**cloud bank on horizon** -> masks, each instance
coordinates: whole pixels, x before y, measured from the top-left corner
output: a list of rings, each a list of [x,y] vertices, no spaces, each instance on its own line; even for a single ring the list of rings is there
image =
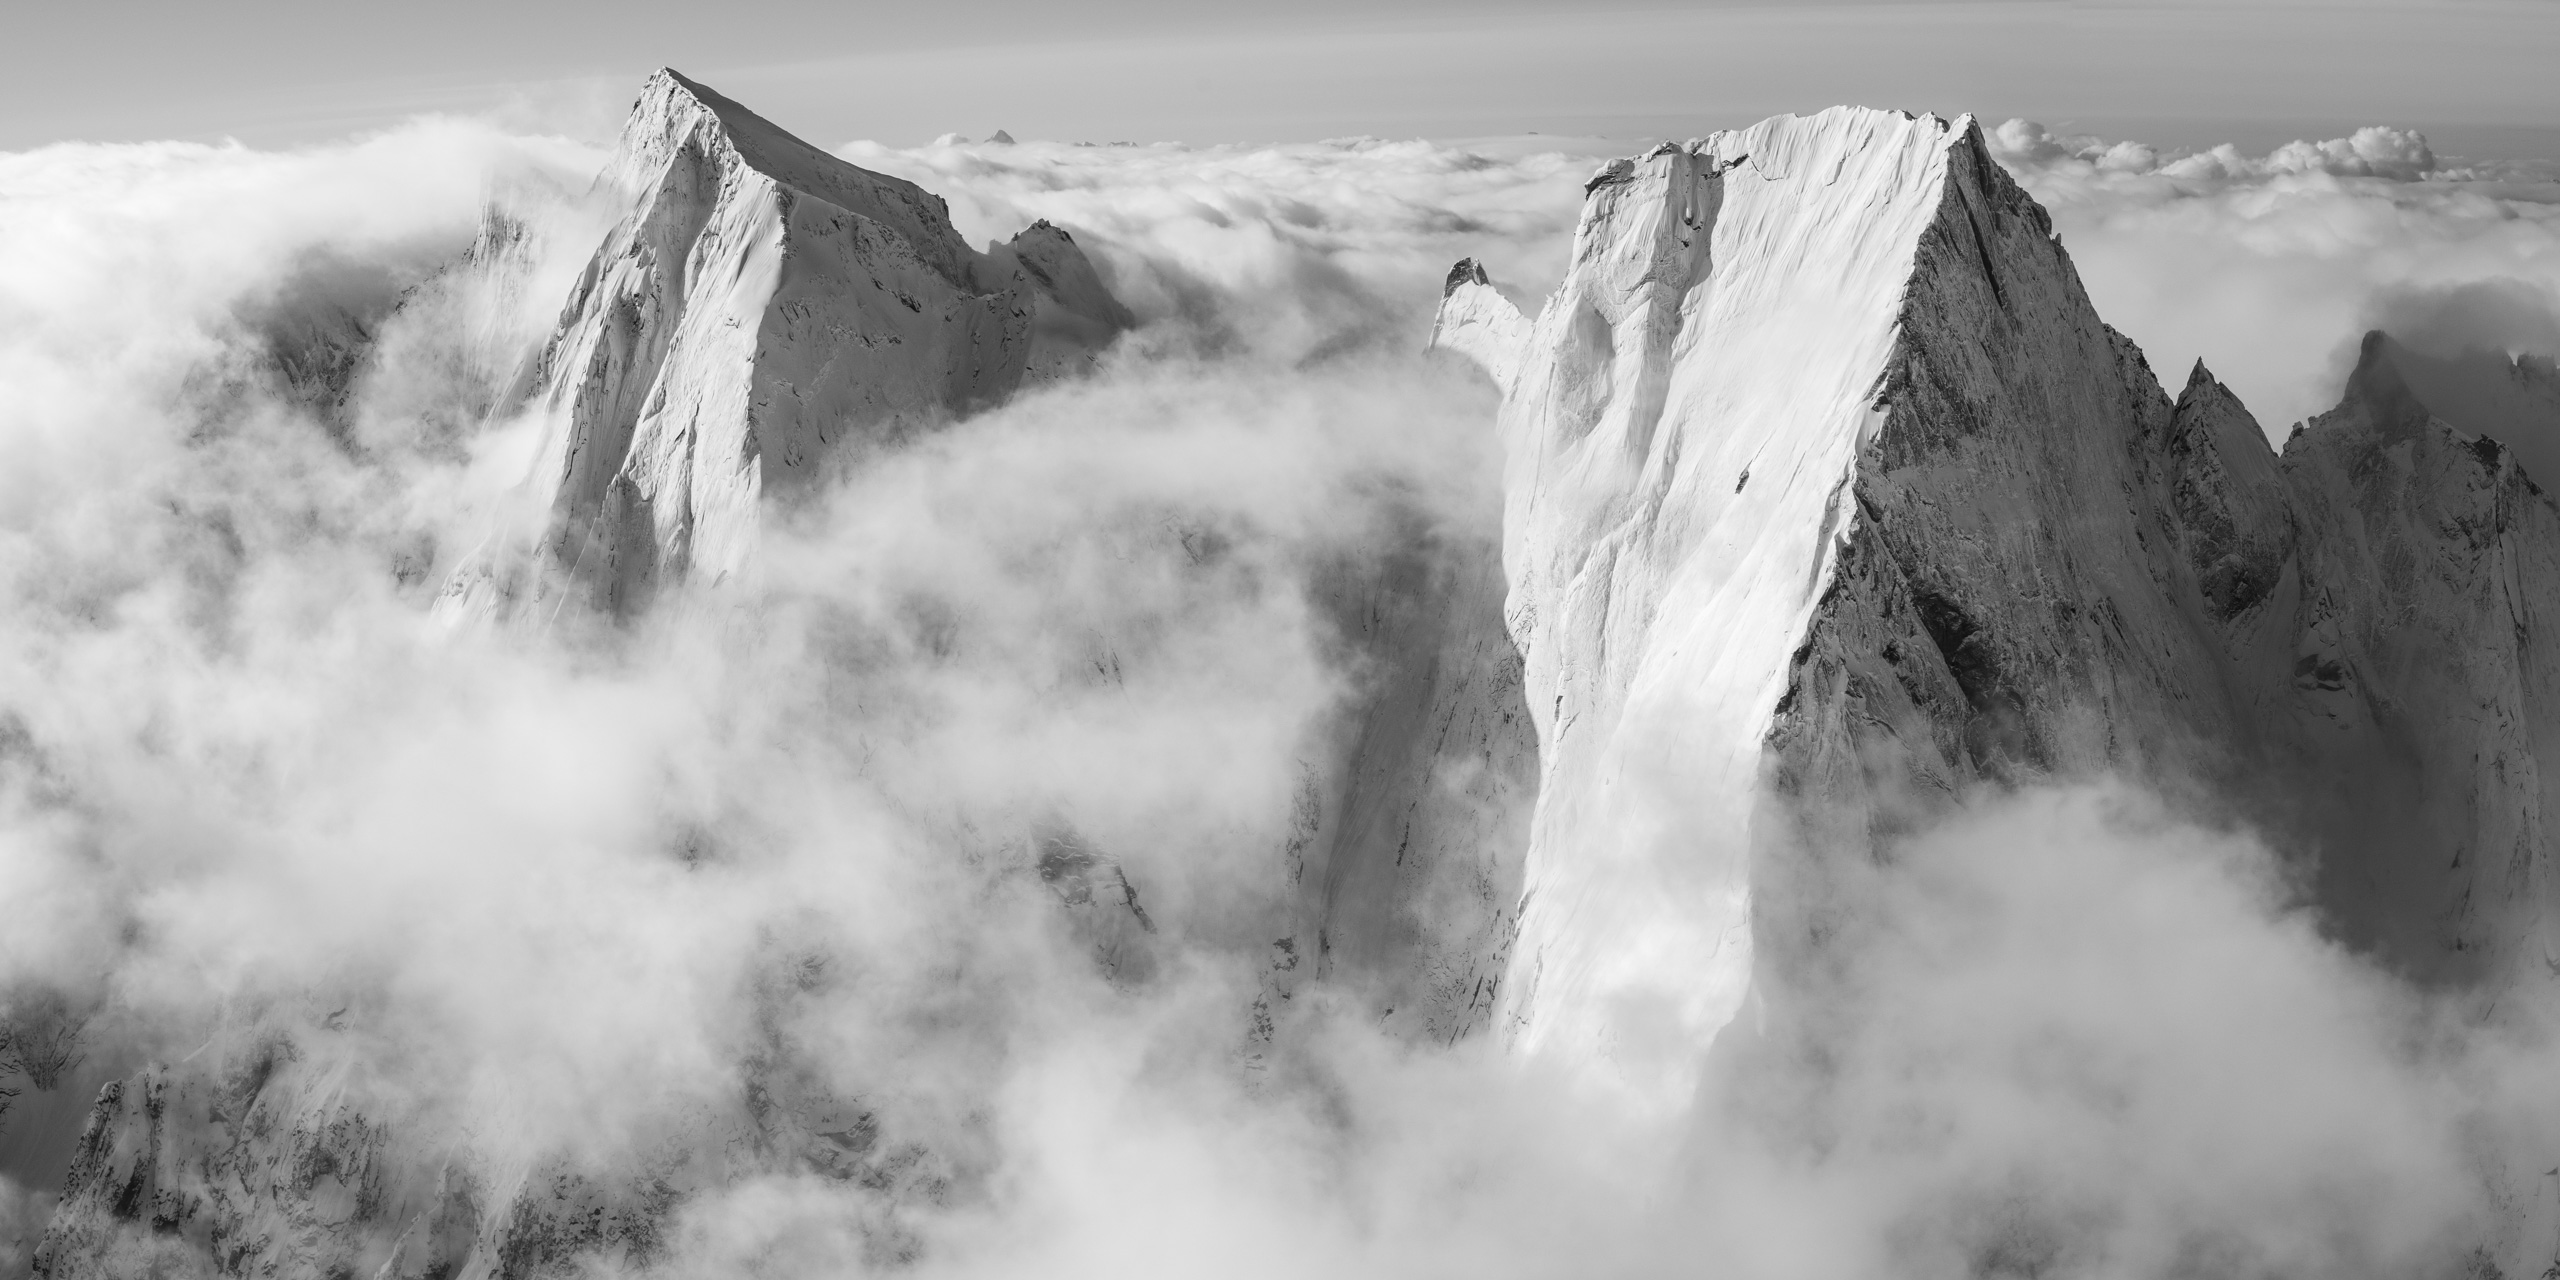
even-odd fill
[[[2102,315],[2141,344],[2172,391],[2198,358],[2241,395],[2271,436],[2334,404],[2361,334],[2378,326],[2435,355],[2481,346],[2516,354],[2560,355],[2560,171],[2545,163],[2442,162],[2422,134],[2381,125],[2250,155],[2229,144],[2194,151],[2060,134],[2028,120],[1984,126],[1994,152],[2053,214]],[[1565,181],[1616,152],[1593,140],[1547,152],[1532,137],[1476,148],[1367,139],[1264,147],[993,145],[950,139],[908,150],[856,142],[838,150],[848,160],[916,179],[950,198],[964,231],[987,238],[1041,217],[1093,232],[1142,283],[1158,260],[1213,250],[1214,271],[1276,270],[1278,246],[1361,276],[1427,325],[1424,284],[1447,267],[1430,249],[1442,245],[1484,258],[1496,280],[1532,310],[1560,277],[1578,195]]]
[[[603,1167],[684,1139],[777,1056],[883,1117],[885,1147],[934,1153],[885,1200],[828,1178],[770,1175],[702,1190],[679,1215],[665,1265],[680,1274],[842,1275],[881,1264],[884,1238],[925,1274],[1653,1274],[1712,1253],[1743,1275],[2401,1273],[2481,1224],[2504,1140],[2552,1132],[2546,1030],[2529,1010],[2493,1028],[2373,971],[2320,936],[2265,848],[2110,785],[2028,793],[1916,837],[1842,979],[1869,1017],[1839,1031],[1827,1088],[1704,1099],[1675,1126],[1624,1115],[1478,1043],[1435,1054],[1381,1038],[1348,1002],[1309,1001],[1300,1047],[1242,1070],[1243,1014],[1271,940],[1249,933],[1308,749],[1366,674],[1322,616],[1321,583],[1417,518],[1459,540],[1495,537],[1489,390],[1419,350],[1449,262],[1475,255],[1531,303],[1561,274],[1592,154],[1373,140],[1225,149],[975,143],[843,151],[946,195],[964,232],[992,239],[1042,216],[1070,227],[1148,324],[1095,380],[1026,396],[851,477],[821,518],[776,540],[767,577],[719,611],[674,615],[638,633],[451,631],[428,617],[437,572],[471,544],[522,472],[503,356],[546,330],[593,237],[592,149],[446,120],[301,153],[186,145],[62,146],[0,158],[0,712],[0,1000],[15,1027],[86,1020],[80,1080],[273,1035],[344,1067],[417,1142]],[[2340,349],[2377,317],[2546,354],[2560,277],[2559,190],[2530,171],[2442,171],[2421,139],[2384,129],[2273,152],[2169,154],[2007,124],[1992,138],[2060,223],[2102,311],[2170,365],[2203,354],[2274,430],[2335,397]],[[1150,894],[1154,977],[1100,976],[1023,850],[1060,827],[1110,852]],[[535,288],[482,297],[433,272],[466,246],[492,189],[534,228]],[[314,401],[271,364],[279,338],[352,318],[379,342],[343,405]],[[0,1220],[22,1260],[51,1193],[13,1129]]]
[[[2187,362],[2200,358],[2241,395],[2271,435],[2334,403],[2361,333],[2376,326],[2433,355],[2485,348],[2509,354],[2560,355],[2560,174],[2545,164],[2441,163],[2421,134],[2373,125],[2344,138],[2295,142],[2258,157],[2228,146],[2177,154],[2139,143],[2057,136],[2037,124],[2013,120],[1985,132],[1995,151],[2052,213],[2102,315],[2140,342],[2164,379],[2175,386]]]

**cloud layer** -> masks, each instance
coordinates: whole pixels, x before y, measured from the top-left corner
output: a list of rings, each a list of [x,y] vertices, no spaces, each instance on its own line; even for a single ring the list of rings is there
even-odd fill
[[[2164,379],[2177,384],[2189,362],[2201,358],[2244,399],[2271,436],[2335,403],[2362,332],[2384,326],[2415,347],[2436,350],[2484,342],[2510,354],[2553,354],[2560,303],[2560,181],[2539,167],[2482,162],[2447,164],[2414,132],[2365,127],[2348,138],[2295,142],[2259,157],[2226,146],[2179,155],[2138,143],[2062,137],[2032,122],[2012,120],[1988,132],[1996,153],[2050,209],[2102,315],[2141,343]]]
[[[1983,801],[1879,870],[1826,1022],[1672,1122],[1620,1113],[1480,1041],[1431,1051],[1381,1035],[1349,994],[1311,990],[1281,1041],[1252,1047],[1296,788],[1372,672],[1344,643],[1319,584],[1425,528],[1475,554],[1497,534],[1490,389],[1418,351],[1448,262],[1472,254],[1532,304],[1562,269],[1589,154],[1364,140],[1263,149],[971,144],[845,152],[947,194],[964,232],[995,239],[1040,216],[1071,227],[1149,324],[1093,382],[1044,390],[887,457],[773,540],[762,580],[622,633],[567,617],[524,630],[451,629],[430,616],[436,583],[508,501],[510,356],[545,331],[594,234],[591,149],[447,121],[333,148],[63,147],[0,158],[0,716],[0,992],[17,1035],[85,1026],[70,1084],[279,1038],[343,1076],[418,1149],[461,1150],[493,1182],[538,1160],[632,1168],[733,1121],[748,1093],[852,1110],[905,1162],[868,1187],[780,1164],[701,1182],[676,1213],[663,1266],[680,1274],[845,1275],[899,1257],[929,1273],[1642,1275],[1714,1265],[1744,1275],[2408,1273],[2492,1241],[2554,1121],[2532,1084],[2548,1057],[2529,1009],[2496,1020],[2398,986],[2326,941],[2259,844],[2104,784]],[[2172,368],[2191,344],[2277,424],[2335,395],[2335,349],[2376,314],[2470,341],[2545,342],[2558,254],[2531,175],[2444,172],[2421,140],[2385,129],[2255,157],[2087,143],[2013,123],[1998,143],[2057,216],[2102,308]],[[1149,928],[1102,930],[1041,871],[1059,840],[1106,857],[1141,890]],[[493,294],[450,272],[491,193],[526,222],[527,287]],[[24,1240],[52,1187],[0,1183],[0,1239]],[[42,1094],[20,1071],[8,1168],[43,1168],[23,1123]],[[353,333],[380,354],[336,372],[305,359]]]

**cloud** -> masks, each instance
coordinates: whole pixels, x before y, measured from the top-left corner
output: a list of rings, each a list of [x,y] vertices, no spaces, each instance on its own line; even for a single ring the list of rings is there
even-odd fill
[[[1159,345],[1097,383],[1034,396],[884,462],[804,527],[779,533],[763,585],[640,633],[446,630],[426,609],[438,576],[505,500],[499,391],[581,264],[585,150],[437,123],[346,147],[280,155],[229,148],[64,148],[11,159],[0,361],[19,375],[0,437],[24,462],[0,497],[0,577],[14,623],[0,639],[0,872],[27,913],[0,948],[9,1016],[64,999],[91,1013],[88,1088],[147,1059],[248,1064],[280,1043],[311,1072],[344,1072],[413,1144],[461,1134],[494,1171],[549,1157],[605,1168],[735,1119],[742,1077],[806,1072],[806,1093],[859,1098],[965,1178],[980,1114],[1051,1019],[1114,1000],[1031,863],[1041,832],[1070,830],[1142,884],[1173,960],[1172,995],[1242,1025],[1306,757],[1364,676],[1310,583],[1420,526],[1479,541],[1491,524],[1490,391],[1378,318],[1371,265],[1421,277],[1472,224],[1345,187],[1347,205],[1393,208],[1402,245],[1322,203],[1207,187],[1159,216],[1200,243],[1158,259],[1127,249],[1115,261],[1164,318]],[[532,284],[512,293],[468,270],[436,272],[468,244],[496,179]],[[370,328],[376,355],[330,382],[325,355]],[[1429,151],[1455,173],[1490,165]]]
[[[1896,1255],[1865,1260],[1864,1270],[2173,1274],[2202,1256],[2249,1269],[2394,1272],[2456,1248],[2481,1206],[2465,1123],[2484,1100],[2467,1092],[2461,1065],[2428,1051],[2422,1002],[2322,937],[2317,920],[2289,901],[2276,859],[2244,833],[2199,828],[2145,793],[2103,787],[2037,790],[1980,805],[1907,845],[1881,879],[1835,998],[1846,1008],[1837,1032],[1816,1033],[1817,1051],[1837,1065],[1801,1112],[1781,1115],[1781,1141],[1831,1135],[1820,1155],[1853,1194],[1876,1194],[1871,1229]]]
[[[2313,173],[2342,177],[2376,177],[2401,181],[2418,181],[2439,173],[2437,159],[2424,134],[2385,126],[2366,126],[2345,138],[2290,142],[2262,157],[2246,156],[2229,143],[2187,154],[2167,153],[2140,141],[2109,142],[2091,135],[2058,136],[2037,122],[2013,118],[1985,131],[1996,156],[2013,165],[2041,167],[2083,166],[2107,173],[2158,174],[2187,179],[2241,179]]]
[[[2481,350],[2511,355],[2560,352],[2560,297],[2517,278],[2487,278],[2446,287],[2405,286],[2381,291],[2372,301],[2371,323],[2426,354],[2449,358]]]
[[[2199,357],[2238,392],[2275,441],[2292,424],[2335,405],[2361,333],[2378,324],[2436,324],[2444,315],[2410,311],[2405,298],[2497,294],[2506,327],[2495,336],[2547,356],[2555,353],[2546,329],[2529,319],[2560,301],[2560,181],[2532,166],[2484,163],[2445,167],[2419,133],[2370,126],[2344,138],[2289,143],[2264,156],[2247,156],[2229,145],[2183,154],[2136,143],[2062,136],[2031,122],[2013,119],[1987,132],[1995,153],[2050,210],[2101,314],[2143,346],[2155,369],[2174,374]]]
[[[278,1045],[402,1133],[395,1197],[457,1149],[495,1197],[533,1166],[662,1171],[683,1192],[658,1267],[676,1274],[832,1275],[895,1263],[930,1273],[1647,1275],[1715,1259],[1739,1275],[2401,1271],[2461,1255],[2549,1117],[2534,1081],[2549,1057],[2530,1008],[2484,1017],[2396,985],[2328,942],[2249,834],[2194,825],[2143,794],[2103,785],[1989,798],[1913,841],[1859,890],[1863,941],[1841,955],[1835,1021],[1788,1026],[1676,1124],[1627,1114],[1479,1041],[1429,1050],[1380,1034],[1357,994],[1308,986],[1284,1036],[1248,1054],[1298,785],[1375,672],[1345,639],[1320,584],[1429,535],[1442,554],[1487,555],[1498,532],[1490,389],[1417,351],[1449,261],[1473,254],[1533,301],[1562,269],[1589,157],[1523,145],[1344,142],[1258,149],[969,144],[845,153],[942,191],[971,235],[999,238],[1042,216],[1071,227],[1149,323],[1093,381],[1042,390],[883,457],[772,538],[760,576],[620,632],[570,616],[518,630],[449,629],[429,616],[436,581],[507,499],[505,386],[593,243],[588,149],[433,121],[337,148],[71,147],[0,158],[0,594],[0,886],[20,908],[0,936],[0,1001],[89,1020],[85,1086],[147,1060],[252,1063]],[[2104,308],[2183,341],[2226,340],[2225,308],[2298,322],[2302,340],[2231,361],[2279,384],[2375,298],[2451,334],[2532,342],[2544,229],[2530,182],[2429,176],[2423,143],[2380,133],[2191,174],[2150,148],[2084,144],[2018,125],[2000,143],[2060,215]],[[1106,857],[1143,896],[1147,966],[1097,964],[1095,915],[1042,877],[1044,849]],[[491,192],[519,224],[520,289],[452,270]],[[829,1164],[736,1142],[757,1108],[807,1117]],[[369,362],[295,364],[352,325],[376,335]],[[0,1226],[19,1232],[41,1201],[0,1183]]]
[[[1053,1027],[1013,1063],[991,1099],[1004,1173],[986,1198],[918,1216],[923,1275],[1185,1273],[1209,1260],[1238,1275],[1654,1275],[1708,1258],[1736,1276],[2180,1275],[2201,1264],[2275,1273],[2402,1274],[2452,1265],[2501,1232],[2493,1191],[2523,1184],[2551,1118],[2523,1062],[2547,1061],[2548,1044],[2529,1030],[2457,1022],[2323,938],[2316,921],[2288,902],[2275,857],[2245,834],[2190,825],[2142,792],[2102,786],[2039,790],[1978,804],[1903,847],[1867,891],[1839,970],[1833,1018],[1672,1125],[1633,1117],[1484,1046],[1421,1054],[1344,1019],[1323,1023],[1287,1084],[1255,1086],[1197,1056],[1201,1006],[1120,1004]],[[685,1209],[680,1274],[820,1274],[861,1261],[871,1242],[823,1181],[766,1178],[701,1199]]]
[[[981,239],[1005,237],[1042,217],[1087,236],[1109,265],[1115,290],[1145,317],[1178,317],[1268,358],[1299,359],[1354,343],[1411,344],[1425,333],[1449,263],[1473,254],[1534,303],[1561,277],[1592,154],[1516,142],[1475,149],[1424,142],[1359,138],[1266,147],[1098,146],[1046,143],[940,145],[904,151],[855,142],[838,153],[855,163],[908,177],[947,197],[962,233]]]

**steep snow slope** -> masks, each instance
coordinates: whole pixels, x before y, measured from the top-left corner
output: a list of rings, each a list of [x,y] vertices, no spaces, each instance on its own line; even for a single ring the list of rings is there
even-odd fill
[[[1894,314],[1919,236],[1937,214],[1955,132],[1937,120],[1841,110],[1804,120],[1790,117],[1613,165],[1594,178],[1565,283],[1531,325],[1504,319],[1508,306],[1486,283],[1456,278],[1443,306],[1442,339],[1484,357],[1504,384],[1510,628],[1523,653],[1542,771],[1507,1005],[1519,1042],[1612,1060],[1631,1081],[1676,1092],[1684,1063],[1738,1008],[1752,971],[1748,819],[1762,771],[1762,746],[1844,522],[1845,475],[1879,418],[1869,398],[1894,339]],[[1526,347],[1494,352],[1508,334]]]
[[[625,613],[645,605],[660,584],[695,574],[713,580],[750,562],[764,503],[796,499],[858,450],[1008,395],[1025,380],[1077,369],[1130,320],[1064,232],[1043,222],[981,255],[959,239],[940,197],[835,159],[669,69],[645,85],[604,179],[633,202],[581,276],[536,372],[533,393],[551,426],[527,484],[548,513],[548,549],[606,608]],[[503,546],[457,575],[451,594],[467,609],[487,608],[517,587]]]
[[[2537,949],[2549,876],[2537,763],[2559,728],[2549,695],[2560,661],[2536,608],[2555,598],[2553,508],[2503,453],[2429,417],[2376,339],[2342,409],[2310,425],[2280,462],[2245,409],[2200,367],[2173,403],[2130,343],[2099,321],[2045,215],[1990,159],[1972,125],[1840,109],[1619,161],[1594,179],[1568,278],[1532,323],[1466,264],[1453,274],[1436,340],[1483,362],[1505,392],[1507,618],[1523,652],[1543,771],[1504,1008],[1517,1041],[1665,1102],[1683,1097],[1706,1045],[1756,991],[1789,1018],[1808,1015],[1824,939],[1855,925],[1869,853],[1974,782],[2124,769],[2195,788],[2316,860],[2322,905],[2349,935],[2405,971],[2446,979],[2509,973]]]

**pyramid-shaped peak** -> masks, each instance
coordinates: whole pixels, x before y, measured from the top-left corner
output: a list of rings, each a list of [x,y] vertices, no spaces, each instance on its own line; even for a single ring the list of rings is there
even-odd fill
[[[736,164],[764,175],[780,186],[888,225],[955,282],[965,279],[966,247],[951,226],[946,202],[913,183],[858,167],[806,142],[744,106],[671,68],[661,68],[649,78],[624,125],[610,173],[625,190],[638,191],[656,183],[678,155],[693,147],[716,164]]]
[[[922,193],[914,184],[863,169],[823,151],[722,94],[668,67],[651,75],[626,122],[619,144],[626,153],[660,156],[691,138],[724,143],[746,164],[786,185],[825,198],[833,188],[886,186]]]
[[[2362,408],[2376,425],[2391,429],[2412,430],[2425,424],[2433,414],[2412,386],[2405,371],[2414,354],[2380,328],[2367,331],[2360,343],[2358,358],[2346,384],[2344,405]]]
[[[2228,404],[2246,413],[2237,395],[2214,374],[2200,357],[2193,364],[2188,378],[2176,397],[2175,403],[2182,410],[2200,406]]]
[[[2357,363],[2351,376],[2371,374],[2375,376],[2387,376],[2395,372],[2400,360],[2407,354],[2406,348],[2383,329],[2375,328],[2367,331],[2360,340]]]

